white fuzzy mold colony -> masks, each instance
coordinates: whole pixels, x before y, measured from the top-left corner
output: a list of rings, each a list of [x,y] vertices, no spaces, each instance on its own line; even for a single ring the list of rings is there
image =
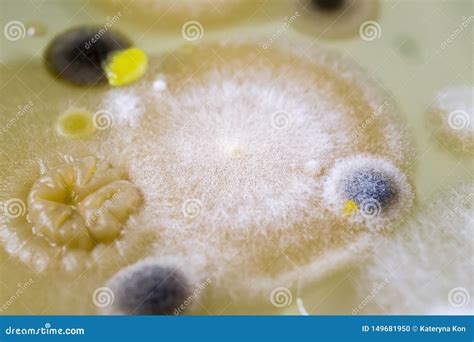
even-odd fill
[[[468,154],[474,153],[474,87],[467,85],[447,87],[437,93],[434,103],[428,111],[429,118],[433,125],[433,132],[439,143],[457,153]]]
[[[102,107],[106,112],[103,113],[109,113],[109,117],[118,125],[136,127],[140,118],[144,111],[144,99],[132,90],[126,89],[113,89],[107,92],[102,103]]]
[[[183,49],[162,62],[157,71],[166,78],[167,91],[153,91],[153,85],[157,76],[151,75],[137,87],[155,100],[148,104],[133,144],[126,147],[130,176],[144,192],[146,205],[139,217],[141,222],[157,232],[156,260],[166,256],[179,254],[188,259],[187,268],[194,268],[193,260],[198,257],[206,260],[203,276],[211,275],[215,285],[229,290],[244,289],[248,293],[272,286],[270,279],[286,283],[294,280],[294,264],[311,266],[316,261],[320,267],[311,277],[315,279],[339,263],[352,257],[370,242],[368,236],[373,230],[362,222],[349,221],[340,213],[327,210],[323,190],[323,177],[334,165],[336,159],[362,153],[377,156],[396,166],[375,163],[374,167],[393,174],[398,197],[393,200],[393,207],[409,208],[411,204],[411,191],[397,169],[407,166],[406,134],[396,118],[397,110],[392,101],[369,82],[358,69],[340,57],[320,51],[287,53],[277,47],[262,51],[258,46],[245,44]],[[373,119],[362,129],[358,128],[369,118]]]
[[[473,270],[474,262],[474,213],[473,209],[474,187],[472,183],[466,183],[444,189],[403,229],[396,232],[393,238],[377,248],[372,262],[363,271],[364,280],[359,288],[362,297],[370,294],[375,284],[384,283],[374,295],[363,314],[379,313],[390,314],[430,314],[434,315],[459,314],[474,314],[474,303],[472,298],[474,294]]]

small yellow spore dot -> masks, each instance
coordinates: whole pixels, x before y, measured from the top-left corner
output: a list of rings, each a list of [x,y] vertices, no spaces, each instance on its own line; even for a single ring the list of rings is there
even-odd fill
[[[76,139],[84,138],[89,136],[94,133],[95,129],[93,122],[93,117],[92,113],[85,111],[73,111],[62,114],[58,119],[56,127],[59,134],[66,137]]]
[[[358,206],[356,202],[351,199],[347,201],[346,202],[343,211],[343,215],[346,217],[351,215],[358,210]]]
[[[121,86],[129,84],[137,80],[143,76],[148,66],[148,59],[146,54],[141,50],[137,48],[131,48],[113,53],[107,61],[104,66],[106,76],[110,85],[115,86]]]

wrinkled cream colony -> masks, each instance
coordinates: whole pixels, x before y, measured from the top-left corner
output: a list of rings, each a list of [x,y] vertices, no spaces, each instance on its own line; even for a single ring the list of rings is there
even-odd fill
[[[32,271],[42,276],[35,285],[49,296],[52,312],[94,312],[98,308],[89,299],[95,288],[105,284],[116,291],[115,303],[104,311],[145,313],[150,311],[133,308],[133,300],[120,294],[133,287],[127,280],[142,267],[154,279],[164,278],[152,272],[176,272],[174,279],[185,279],[187,290],[170,297],[158,293],[152,298],[184,298],[204,281],[206,285],[200,296],[203,305],[209,307],[223,298],[238,298],[242,306],[254,304],[257,297],[264,303],[275,286],[293,287],[296,280],[304,285],[353,260],[376,241],[379,235],[395,227],[407,217],[413,200],[410,178],[412,148],[396,104],[366,73],[341,55],[315,47],[305,51],[283,43],[264,49],[255,43],[231,43],[221,45],[185,46],[168,55],[150,59],[149,70],[141,81],[123,88],[99,88],[83,91],[58,85],[43,71],[32,73],[27,88],[22,82],[13,80],[8,88],[13,94],[5,104],[8,109],[31,99],[33,105],[22,115],[6,111],[13,122],[2,136],[1,201],[17,198],[24,204],[24,215],[2,215],[0,237],[8,259],[20,260],[25,274]],[[79,139],[58,134],[57,121],[66,111],[78,109],[90,112],[96,130],[90,137]],[[371,200],[377,206],[367,214],[364,203]],[[163,303],[163,313],[178,303]],[[40,307],[42,300],[34,297],[31,302]],[[143,294],[129,294],[138,301]],[[17,76],[20,80],[29,70],[25,70]]]
[[[52,170],[43,175],[33,184],[28,197],[28,204],[29,220],[33,226],[33,232],[44,237],[54,244],[61,245],[67,245],[71,248],[91,249],[96,243],[112,241],[120,235],[122,227],[132,212],[136,211],[141,204],[141,196],[138,188],[128,181],[122,179],[116,170],[110,167],[98,165],[94,157],[89,157],[77,163],[68,163]]]

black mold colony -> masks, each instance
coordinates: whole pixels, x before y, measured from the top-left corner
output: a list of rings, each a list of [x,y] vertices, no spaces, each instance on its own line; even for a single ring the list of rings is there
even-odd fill
[[[111,52],[128,48],[130,45],[126,39],[120,35],[111,31],[104,31],[104,28],[92,27],[79,27],[65,32],[56,37],[50,44],[46,51],[45,55],[46,65],[55,76],[59,78],[77,85],[88,86],[104,83],[106,79],[102,66],[104,62]]]
[[[186,280],[182,274],[174,269],[157,265],[151,265],[147,264],[129,274],[126,279],[120,286],[119,293],[114,304],[123,312],[130,315],[173,315],[175,309],[185,302],[188,296],[188,285]]]

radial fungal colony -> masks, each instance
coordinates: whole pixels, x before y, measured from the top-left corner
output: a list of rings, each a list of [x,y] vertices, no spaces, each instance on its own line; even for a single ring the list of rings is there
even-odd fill
[[[382,224],[377,224],[378,229],[345,215],[344,207],[336,211],[323,195],[332,182],[329,178],[337,159],[357,155],[360,163],[348,170],[356,176],[360,169],[367,169],[380,176],[360,184],[351,179],[352,193],[341,195],[347,200],[372,199],[381,201],[383,206],[373,219],[384,223],[383,228],[390,229],[407,211],[412,202],[411,188],[401,170],[407,168],[408,158],[402,126],[397,121],[395,104],[368,81],[358,69],[338,56],[317,50],[308,55],[298,53],[296,48],[282,47],[260,51],[254,44],[229,44],[182,49],[163,59],[157,69],[166,76],[167,91],[149,94],[151,100],[144,112],[135,145],[129,147],[129,171],[136,184],[143,190],[147,205],[140,215],[144,222],[156,222],[159,235],[153,259],[158,265],[170,258],[175,260],[169,263],[175,270],[199,283],[204,280],[190,276],[197,272],[202,277],[212,279],[211,298],[225,296],[230,291],[243,300],[265,295],[276,283],[290,286],[295,280],[294,263],[315,271],[309,274],[309,281],[319,277],[336,265],[345,262],[371,244],[372,233],[380,233]],[[377,122],[355,140],[351,135],[353,129],[384,101],[392,103]],[[134,93],[143,94],[155,83],[156,75],[149,74]],[[122,272],[108,284],[113,288],[129,279]],[[148,261],[133,266],[134,272],[149,265]],[[292,263],[279,257],[283,251]],[[350,71],[352,76],[346,79],[340,76]],[[131,306],[117,301],[118,308]],[[177,255],[186,262],[176,262]]]

